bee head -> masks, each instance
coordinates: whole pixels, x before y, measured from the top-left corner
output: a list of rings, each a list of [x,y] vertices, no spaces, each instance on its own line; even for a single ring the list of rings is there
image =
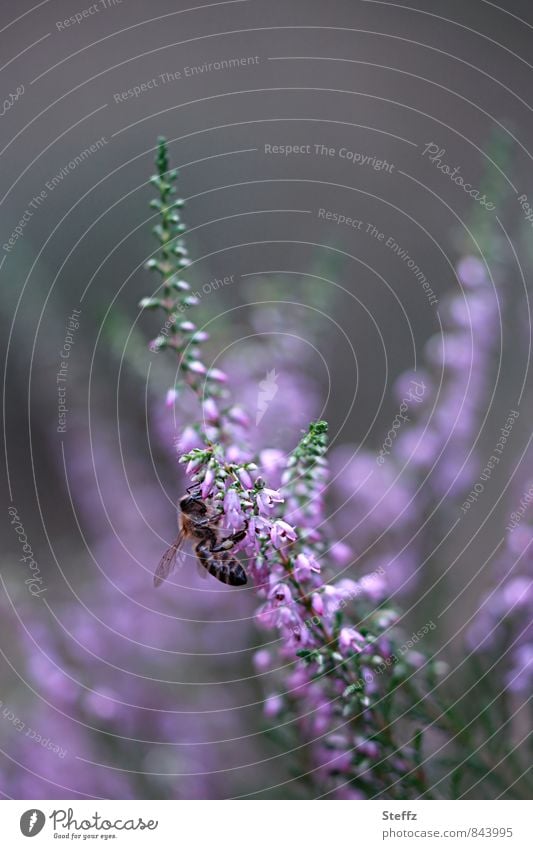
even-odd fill
[[[207,508],[201,497],[199,488],[187,492],[187,494],[180,499],[179,506],[181,511],[187,514],[192,514],[203,515],[207,512]]]

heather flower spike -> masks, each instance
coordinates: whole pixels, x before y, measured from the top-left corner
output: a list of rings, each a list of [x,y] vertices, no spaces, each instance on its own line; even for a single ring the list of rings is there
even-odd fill
[[[176,352],[180,363],[180,379],[197,391],[205,384],[204,391],[206,395],[217,394],[216,385],[224,382],[226,376],[219,370],[213,369],[209,372],[199,356],[198,343],[207,340],[208,336],[204,331],[198,331],[188,312],[198,304],[198,299],[190,291],[190,284],[182,278],[189,263],[187,247],[182,236],[186,229],[180,211],[184,204],[183,200],[175,197],[176,192],[175,185],[178,175],[177,170],[169,168],[167,145],[164,138],[159,138],[156,159],[157,172],[151,181],[158,191],[158,197],[151,202],[151,207],[156,210],[159,220],[152,230],[160,245],[155,255],[146,264],[147,268],[157,272],[161,282],[155,294],[140,301],[140,307],[148,310],[161,309],[166,317],[159,334],[151,343],[151,348],[156,352],[168,347]]]

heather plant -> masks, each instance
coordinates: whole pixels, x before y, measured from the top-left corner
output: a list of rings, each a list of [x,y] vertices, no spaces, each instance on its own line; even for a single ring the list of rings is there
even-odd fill
[[[353,581],[343,575],[353,559],[349,549],[329,536],[325,505],[328,478],[326,422],[313,421],[292,451],[282,460],[281,483],[273,487],[260,457],[271,456],[271,446],[250,446],[250,413],[232,403],[228,375],[206,363],[203,347],[208,335],[194,324],[194,299],[184,278],[187,260],[180,200],[174,200],[177,172],[169,169],[166,143],[160,140],[156,159],[157,173],[153,180],[160,196],[152,204],[161,219],[154,229],[161,248],[148,264],[161,278],[155,292],[140,303],[144,309],[159,309],[165,329],[150,345],[155,350],[170,348],[178,357],[177,380],[168,392],[172,403],[180,393],[189,392],[196,401],[196,420],[183,422],[180,463],[184,464],[190,487],[197,490],[227,535],[243,532],[232,552],[240,554],[260,602],[256,617],[260,628],[277,629],[278,639],[255,654],[256,670],[266,681],[265,713],[275,727],[275,733],[294,754],[296,773],[311,783],[315,793],[352,797],[416,797],[429,792],[423,753],[423,695],[440,670],[421,653],[419,645],[436,625],[427,622],[411,640],[400,632],[400,616],[387,601],[387,588],[382,569]]]

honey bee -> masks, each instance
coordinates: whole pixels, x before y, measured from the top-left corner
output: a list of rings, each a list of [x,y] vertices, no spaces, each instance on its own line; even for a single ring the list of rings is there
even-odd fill
[[[183,550],[183,545],[187,539],[196,541],[195,553],[199,563],[208,572],[220,581],[233,586],[241,586],[247,583],[247,576],[240,562],[229,553],[232,548],[246,537],[247,527],[221,539],[221,529],[217,526],[222,514],[210,512],[205,502],[201,497],[199,487],[191,487],[179,502],[179,532],[176,539],[163,555],[154,574],[154,586],[158,587],[165,581],[173,570]]]

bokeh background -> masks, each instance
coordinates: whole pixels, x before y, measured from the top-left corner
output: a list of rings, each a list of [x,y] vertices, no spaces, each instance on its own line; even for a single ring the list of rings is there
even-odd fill
[[[494,686],[514,718],[501,726],[505,746],[521,751],[530,726],[530,562],[527,506],[518,533],[505,530],[529,486],[528,448],[531,435],[530,321],[531,227],[524,204],[533,203],[530,49],[533,19],[526,0],[397,4],[378,0],[181,2],[8,2],[0,7],[2,62],[0,315],[3,356],[4,504],[0,634],[0,788],[11,798],[306,798],[315,795],[287,748],[267,734],[263,703],[269,684],[253,663],[254,652],[270,637],[256,629],[254,590],[232,591],[199,578],[191,562],[168,589],[153,591],[151,573],[175,531],[175,502],[184,489],[176,447],[190,412],[185,398],[169,408],[164,399],[176,376],[172,355],[147,348],[162,322],[137,306],[157,286],[144,264],[155,249],[150,182],[157,135],[166,136],[179,180],[192,262],[186,277],[201,294],[198,315],[211,334],[208,359],[231,374],[237,396],[255,418],[260,382],[275,371],[276,392],[254,433],[255,447],[290,451],[311,417],[330,421],[333,481],[329,495],[331,523],[359,557],[347,570],[352,578],[383,564],[409,633],[432,619],[437,625],[424,646],[450,669],[442,697],[458,699],[475,681],[464,652],[478,656],[488,616],[504,617],[486,598],[504,577],[520,577],[529,595],[518,595],[521,657],[499,663],[519,670],[518,685],[498,677]],[[403,396],[406,371],[427,382],[424,410],[401,430],[384,465],[375,463]],[[484,470],[512,410],[518,412],[501,457],[469,510],[460,509]],[[26,580],[32,575],[8,509],[16,510],[40,578],[33,595]],[[439,161],[486,197],[491,210],[464,192]],[[503,657],[499,638],[487,648],[493,664]],[[66,417],[59,421],[58,387],[65,390]],[[425,149],[431,143],[441,158],[433,163]],[[247,59],[236,69],[214,64]],[[435,295],[431,302],[417,269]],[[69,355],[60,375],[66,337]],[[361,224],[336,223],[342,215]]]

